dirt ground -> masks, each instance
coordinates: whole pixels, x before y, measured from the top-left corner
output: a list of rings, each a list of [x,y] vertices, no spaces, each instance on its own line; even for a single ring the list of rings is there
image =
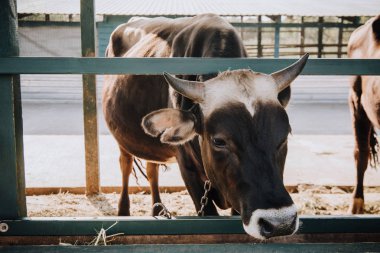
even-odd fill
[[[76,217],[112,216],[117,214],[117,206],[119,194],[102,194],[95,196],[76,195],[67,193],[62,193],[58,194],[33,196],[27,196],[28,217],[51,217],[58,216],[63,217],[78,216]],[[339,215],[346,214],[351,202],[352,194],[343,188],[307,185],[299,185],[297,191],[299,193],[290,194],[299,209],[299,213],[309,215],[318,214],[331,215],[329,214]],[[196,215],[194,206],[190,197],[186,191],[172,193],[161,193],[161,197],[163,202],[173,216],[192,216]],[[149,216],[151,213],[151,196],[142,192],[141,193],[130,195],[131,207],[131,215],[136,216]],[[379,188],[365,188],[365,214],[380,214],[380,192]],[[229,215],[230,210],[222,210],[220,215]]]

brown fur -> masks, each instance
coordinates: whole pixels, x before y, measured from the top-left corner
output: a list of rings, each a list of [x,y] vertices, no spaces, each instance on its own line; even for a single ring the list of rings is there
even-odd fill
[[[354,199],[350,209],[350,213],[364,213],[364,201],[363,186],[364,174],[370,159],[375,167],[377,163],[377,147],[378,145],[374,129],[380,127],[380,78],[377,76],[355,76],[352,81],[349,100],[349,104],[351,109],[355,139],[355,147],[354,154],[357,172],[356,186],[354,192]],[[369,58],[380,59],[380,43],[379,39],[380,31],[380,15],[369,20],[365,24],[354,31],[350,38],[348,45],[348,54],[349,58]]]
[[[122,75],[114,76],[106,76],[103,92],[103,110],[108,127],[118,143],[121,151],[120,164],[123,176],[123,189],[119,205],[119,215],[129,215],[128,181],[132,166],[130,160],[135,156],[149,161],[153,164],[167,162],[175,157],[179,164],[182,175],[197,208],[200,208],[199,201],[203,193],[203,183],[205,179],[205,175],[197,141],[176,148],[160,142],[159,137],[153,138],[145,134],[140,124],[143,117],[153,111],[174,106],[188,110],[193,104],[182,96],[176,96],[176,100],[172,101],[169,96],[167,84],[162,76]],[[115,29],[111,36],[106,52],[106,57],[246,57],[246,52],[234,28],[224,20],[214,14],[207,14],[189,18],[168,19],[164,18],[142,19],[121,25]],[[158,174],[147,172],[153,194],[153,202],[160,202],[158,191]],[[206,214],[216,214],[216,210],[212,201],[206,207]],[[205,76],[200,79],[206,79],[213,76]],[[155,167],[149,163],[148,168]],[[187,76],[189,80],[195,76]],[[153,181],[149,175],[154,176]],[[212,190],[210,196],[214,195]]]

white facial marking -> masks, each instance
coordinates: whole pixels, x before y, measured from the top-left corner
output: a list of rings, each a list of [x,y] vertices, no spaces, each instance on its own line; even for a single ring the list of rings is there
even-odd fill
[[[270,76],[262,75],[257,75],[255,79],[254,80],[254,95],[256,99],[267,100],[277,100],[278,93],[277,90],[277,86],[274,79]]]
[[[265,240],[266,238],[260,234],[260,227],[258,223],[260,219],[265,218],[269,220],[274,219],[279,219],[285,221],[288,219],[292,219],[293,216],[297,214],[297,208],[294,204],[290,206],[277,209],[258,209],[253,212],[248,225],[243,224],[244,230],[250,235],[258,239]],[[297,216],[297,218],[294,232],[291,234],[293,234],[298,230],[299,224],[299,220]]]
[[[276,101],[278,94],[276,84],[272,77],[268,75],[253,72],[249,70],[244,70],[242,71],[232,71],[227,76],[219,77],[219,76],[207,82],[206,81],[205,100],[207,102],[200,104],[203,112],[206,117],[219,107],[221,107],[232,102],[239,102],[244,104],[252,116],[254,115],[254,102],[258,100],[267,101]]]

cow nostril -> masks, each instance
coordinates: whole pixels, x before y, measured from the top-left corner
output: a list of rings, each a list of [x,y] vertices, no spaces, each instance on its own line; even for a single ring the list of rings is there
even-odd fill
[[[268,221],[262,218],[260,218],[258,222],[258,223],[260,227],[260,231],[262,235],[268,238],[271,237],[275,229],[274,225],[272,224]]]

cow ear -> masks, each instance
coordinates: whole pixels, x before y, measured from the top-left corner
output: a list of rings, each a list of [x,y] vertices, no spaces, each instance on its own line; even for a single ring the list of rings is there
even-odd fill
[[[283,107],[286,107],[288,105],[291,95],[291,88],[290,86],[286,88],[278,94],[278,99],[280,103]]]
[[[186,111],[176,109],[166,108],[168,109],[163,109],[152,112],[144,117],[142,121],[142,126],[145,132],[149,135],[156,137],[161,134],[160,138],[161,142],[173,145],[178,145],[183,144],[191,140],[195,137],[196,133],[195,128],[196,118],[193,113]]]

